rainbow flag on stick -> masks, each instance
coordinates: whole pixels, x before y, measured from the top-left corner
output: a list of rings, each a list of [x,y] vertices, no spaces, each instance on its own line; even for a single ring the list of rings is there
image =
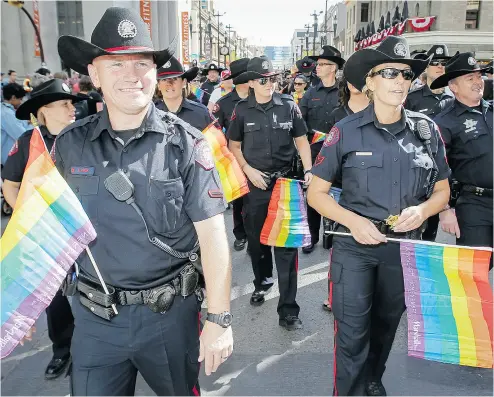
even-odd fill
[[[326,134],[322,132],[315,130],[313,130],[314,132],[313,138],[312,139],[311,144],[316,144],[314,143],[322,142],[325,140],[326,136]]]
[[[400,243],[401,259],[403,269],[408,320],[408,352],[409,356],[442,362],[476,367],[493,368],[493,296],[488,277],[491,249],[453,246],[441,244],[425,244],[408,240]]]
[[[227,147],[227,143],[224,133],[214,124],[217,122],[212,122],[203,132],[203,133],[212,150],[215,161],[216,168],[219,174],[226,201],[230,202],[248,193],[249,191],[247,180],[236,159]]]
[[[204,94],[211,95],[200,88],[194,85],[191,85],[191,91],[196,97],[201,102],[204,95]]]
[[[295,248],[308,246],[311,242],[311,238],[308,223],[304,197],[299,181],[285,178],[279,178],[276,182],[271,197],[268,209],[268,214],[262,229],[260,239],[262,244],[271,246]]]
[[[31,139],[29,157],[13,215],[0,241],[1,251],[1,289],[2,293],[1,310],[1,358],[8,356],[50,303],[61,285],[69,269],[81,253],[96,237],[96,233],[79,201],[55,167],[46,148],[40,131],[36,126]]]

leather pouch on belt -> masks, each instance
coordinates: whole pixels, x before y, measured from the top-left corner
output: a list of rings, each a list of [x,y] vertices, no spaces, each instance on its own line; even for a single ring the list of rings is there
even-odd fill
[[[91,301],[100,305],[107,308],[111,307],[111,305],[116,303],[115,290],[112,286],[108,285],[107,286],[110,294],[106,294],[99,285],[88,280],[80,276],[77,285],[77,289],[83,294]]]
[[[180,294],[182,297],[186,297],[194,293],[197,288],[199,280],[199,275],[194,266],[188,265],[182,270],[180,274],[181,282]]]
[[[88,309],[94,314],[106,320],[110,320],[114,317],[116,316],[116,315],[114,311],[111,307],[107,308],[100,305],[96,303],[91,301],[81,294],[79,297],[80,299],[81,304]]]

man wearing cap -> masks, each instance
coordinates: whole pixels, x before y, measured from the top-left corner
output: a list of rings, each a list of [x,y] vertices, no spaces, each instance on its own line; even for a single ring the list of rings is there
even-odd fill
[[[261,230],[266,219],[272,192],[277,179],[288,175],[297,149],[300,153],[305,171],[305,181],[308,185],[312,177],[310,151],[306,135],[307,130],[298,107],[291,96],[275,93],[278,72],[275,72],[269,59],[263,56],[251,59],[248,64],[247,71],[239,77],[249,82],[249,86],[253,91],[249,96],[238,103],[232,115],[228,131],[229,146],[249,181],[250,193],[244,197],[244,221],[252,262],[255,289],[250,301],[253,306],[264,304],[264,292],[271,287],[272,283],[262,283],[267,279],[272,279],[272,248],[260,243]],[[278,305],[279,325],[289,330],[302,328],[302,323],[298,317],[300,309],[296,302],[298,253],[296,248],[274,247],[274,255],[278,273],[280,296]]]
[[[200,88],[205,92],[202,99],[202,103],[207,106],[209,102],[210,96],[216,87],[219,83],[220,79],[220,74],[224,69],[220,67],[213,63],[210,64],[210,65],[202,70],[201,75],[207,77],[207,80],[202,84]]]
[[[484,86],[482,75],[488,69],[480,67],[472,53],[461,53],[454,56],[446,65],[446,73],[432,83],[431,89],[438,89],[448,85],[455,96],[454,104],[433,119],[439,127],[446,147],[448,162],[452,172],[452,177],[460,183],[460,194],[456,202],[450,201],[451,208],[439,213],[442,230],[457,236],[457,244],[467,246],[483,246],[492,247],[493,237],[493,115],[492,104],[482,99]]]
[[[300,109],[308,128],[308,138],[310,143],[316,131],[328,133],[332,127],[330,114],[338,106],[339,96],[338,86],[336,83],[336,72],[343,67],[345,60],[341,57],[341,53],[335,48],[331,46],[324,46],[319,56],[312,58],[316,60],[316,73],[320,80],[318,84],[308,89],[300,102]],[[311,245],[303,247],[302,251],[307,254],[311,253],[314,249],[319,240],[320,234],[321,215],[310,206],[307,209],[308,220],[311,236]],[[311,144],[312,162],[314,162],[322,147],[322,142]]]
[[[163,66],[157,71],[158,87],[163,98],[155,104],[157,108],[166,112],[170,112],[200,131],[202,131],[213,121],[209,112],[205,106],[199,103],[189,100],[185,98],[185,85],[197,76],[199,70],[198,67],[193,67],[186,71],[178,60],[174,56]]]
[[[232,91],[234,87],[231,77],[231,72],[227,68],[221,72],[221,81],[218,85],[213,91],[210,97],[208,105],[208,109],[212,114],[214,106],[220,98],[221,98]]]
[[[219,99],[213,107],[213,115],[224,130],[228,131],[230,120],[236,105],[241,100],[247,98],[249,91],[249,82],[241,77],[242,73],[246,72],[249,58],[242,58],[231,62],[230,67],[231,74],[229,78],[235,87],[232,91]],[[245,231],[242,213],[243,205],[243,196],[233,201],[233,222],[234,224],[233,233],[235,237],[234,248],[237,252],[244,249],[247,242],[247,236]]]
[[[94,262],[85,254],[77,258],[80,268],[73,305],[75,324],[72,347],[71,395],[134,395],[138,371],[157,395],[198,395],[199,361],[204,361],[206,375],[211,375],[232,353],[230,301],[231,268],[223,215],[226,205],[209,146],[198,131],[172,114],[160,111],[151,103],[156,84],[157,69],[165,65],[172,56],[169,50],[155,51],[147,27],[136,10],[113,7],[107,9],[93,31],[90,42],[71,36],[61,36],[57,47],[64,64],[79,73],[89,75],[94,85],[102,90],[106,105],[102,112],[75,122],[58,136],[54,148],[57,168],[81,202],[98,235],[90,246]],[[206,281],[209,312],[201,335],[198,321],[201,296],[196,268],[202,268]],[[106,294],[94,269],[97,265],[107,288]],[[202,267],[195,254],[200,244]]]

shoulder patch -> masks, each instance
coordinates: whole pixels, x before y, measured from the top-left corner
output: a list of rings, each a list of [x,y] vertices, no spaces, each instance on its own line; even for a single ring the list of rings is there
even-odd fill
[[[199,164],[203,168],[207,171],[214,169],[215,165],[211,149],[206,139],[201,139],[196,142],[194,149],[195,162]]]
[[[8,154],[9,157],[17,153],[19,149],[19,145],[17,140],[16,140],[13,145]]]
[[[325,147],[331,146],[335,144],[339,141],[340,137],[340,133],[339,129],[335,126],[333,126],[329,133],[327,135],[323,145]]]
[[[319,165],[325,160],[325,156],[322,156],[320,152],[317,156],[313,165],[314,167]]]

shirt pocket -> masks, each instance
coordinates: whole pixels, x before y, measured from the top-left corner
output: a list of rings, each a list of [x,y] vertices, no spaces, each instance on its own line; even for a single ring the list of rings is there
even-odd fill
[[[99,180],[99,176],[93,176],[75,175],[69,174],[66,179],[68,184],[81,203],[82,206],[92,224],[97,226],[98,222],[98,204]]]
[[[470,158],[480,156],[488,153],[492,148],[492,139],[490,142],[485,138],[488,138],[488,133],[483,129],[476,130],[468,133],[463,130],[458,131],[457,133],[464,147],[464,150],[459,150],[455,156],[455,157],[460,158]]]
[[[170,235],[182,226],[185,220],[183,215],[184,195],[184,186],[181,178],[166,180],[161,180],[150,176],[149,185],[149,189],[147,211],[149,215],[150,225],[155,232],[164,235]]]
[[[372,155],[358,156],[355,151],[348,155],[343,167],[343,175],[342,180],[344,190],[351,189],[351,191],[347,191],[348,195],[354,192],[366,193],[373,190],[373,186],[377,186],[379,181],[383,176],[383,153],[372,153]]]
[[[432,160],[428,154],[423,153],[421,154],[412,156],[410,160],[410,174],[412,178],[413,188],[413,196],[417,199],[421,199],[425,197],[429,186],[433,168],[434,165]]]
[[[284,150],[291,149],[294,144],[294,140],[291,134],[293,127],[293,121],[289,120],[285,122],[278,122],[273,124],[273,128],[275,136],[275,140],[277,144],[279,150]]]
[[[257,122],[253,123],[245,123],[244,128],[244,138],[245,140],[244,145],[246,149],[262,149],[268,142],[267,136],[263,136],[260,123]]]
[[[311,119],[318,120],[321,118],[321,111],[323,107],[323,104],[321,100],[309,100],[308,103],[308,119],[311,120]]]

